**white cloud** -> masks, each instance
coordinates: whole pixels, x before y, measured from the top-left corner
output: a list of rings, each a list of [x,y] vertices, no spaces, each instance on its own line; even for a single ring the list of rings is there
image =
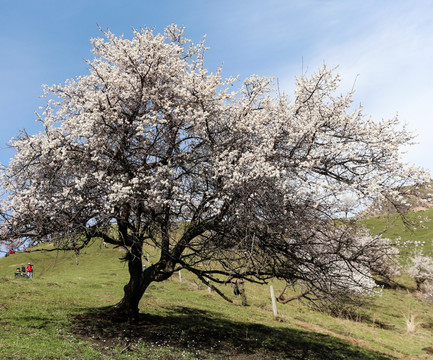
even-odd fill
[[[377,119],[394,117],[397,113],[402,122],[407,124],[409,129],[417,132],[419,145],[410,148],[404,159],[433,171],[433,121],[430,106],[433,99],[433,4],[429,2],[384,1],[379,3],[366,2],[362,5],[355,1],[351,7],[333,7],[322,13],[330,18],[324,32],[308,40],[315,43],[315,50],[306,56],[305,63],[312,72],[324,62],[331,66],[339,66],[337,71],[343,76],[342,89],[346,91],[351,89],[355,81],[355,101],[363,103],[366,113]],[[291,82],[293,78],[284,78],[284,83]],[[358,16],[352,18],[356,13],[356,7],[359,7]]]

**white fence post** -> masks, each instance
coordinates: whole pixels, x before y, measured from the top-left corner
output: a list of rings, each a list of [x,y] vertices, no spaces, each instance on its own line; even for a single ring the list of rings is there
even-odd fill
[[[276,300],[273,287],[274,286],[270,285],[270,291],[272,303],[272,305],[274,316],[276,316],[278,315],[277,311]]]

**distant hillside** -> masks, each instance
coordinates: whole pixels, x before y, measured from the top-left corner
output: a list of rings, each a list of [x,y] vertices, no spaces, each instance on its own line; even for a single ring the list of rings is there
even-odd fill
[[[413,212],[424,211],[429,209],[433,209],[433,182],[428,183],[424,184],[414,187],[409,187],[404,189],[405,193],[405,198],[407,205],[401,209],[404,212]],[[377,203],[373,204],[365,213],[366,217],[383,215],[396,213],[396,209],[391,203],[387,201],[388,202]]]

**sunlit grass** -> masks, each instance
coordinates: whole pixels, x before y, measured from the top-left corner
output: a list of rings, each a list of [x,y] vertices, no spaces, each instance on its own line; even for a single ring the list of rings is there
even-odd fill
[[[191,274],[182,270],[182,283],[176,273],[169,281],[151,284],[139,305],[143,316],[140,327],[132,327],[126,323],[107,324],[99,315],[101,309],[114,305],[123,296],[123,286],[128,281],[127,265],[119,261],[123,251],[111,247],[104,249],[98,241],[90,247],[82,251],[77,266],[73,252],[53,252],[19,253],[0,259],[0,359],[123,359],[132,358],[155,359],[265,359],[290,358],[328,359],[331,351],[334,359],[384,359],[389,357],[418,359],[429,358],[422,349],[432,345],[433,331],[433,314],[431,305],[423,301],[415,290],[415,283],[407,277],[398,278],[399,289],[383,289],[382,295],[374,298],[360,310],[360,317],[354,320],[334,317],[314,311],[298,300],[285,305],[278,304],[278,317],[273,316],[269,287],[246,283],[246,292],[249,306],[242,307],[240,298],[235,296],[229,284],[220,289],[234,301],[232,305],[211,292]],[[13,279],[14,269],[28,262],[34,265],[34,279]],[[429,239],[433,232],[429,227],[410,234],[401,230],[402,238]],[[416,331],[407,332],[407,317],[410,312],[416,315]],[[377,230],[383,225],[378,219],[370,219],[368,224]],[[273,284],[277,297],[284,285],[276,280]],[[148,248],[150,261],[156,262],[155,252]]]

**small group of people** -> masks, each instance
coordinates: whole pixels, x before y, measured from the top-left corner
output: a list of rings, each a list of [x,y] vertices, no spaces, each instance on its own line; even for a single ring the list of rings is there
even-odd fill
[[[33,267],[31,263],[28,263],[28,264],[26,268],[23,264],[21,267],[17,267],[15,273],[15,278],[23,277],[26,278],[33,278]]]

